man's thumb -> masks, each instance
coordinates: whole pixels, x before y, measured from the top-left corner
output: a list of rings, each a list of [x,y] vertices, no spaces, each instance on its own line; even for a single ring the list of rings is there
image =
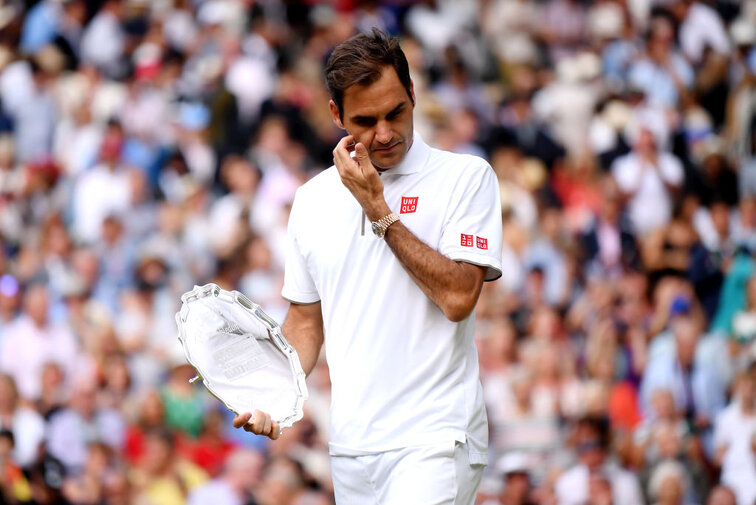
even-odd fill
[[[368,152],[363,143],[357,143],[355,146],[355,150],[356,156],[359,160],[363,160],[367,158],[368,158]]]

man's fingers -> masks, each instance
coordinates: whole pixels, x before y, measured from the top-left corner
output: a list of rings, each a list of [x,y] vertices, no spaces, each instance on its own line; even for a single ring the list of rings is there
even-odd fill
[[[356,166],[352,165],[354,162],[347,147],[354,142],[354,137],[348,135],[341,139],[333,150],[334,164],[336,165],[337,169],[343,177],[345,171]]]
[[[251,424],[254,433],[259,434],[266,434],[264,432],[265,420],[266,414],[258,410],[254,410],[254,418]]]
[[[359,160],[363,160],[368,159],[368,152],[366,148],[363,143],[356,143],[355,148],[356,158]]]
[[[251,417],[252,415],[251,413],[247,412],[248,413],[243,413],[238,415],[234,417],[233,422],[233,426],[236,428],[240,428],[245,426]]]
[[[233,420],[233,426],[236,428],[242,428],[246,431],[259,435],[267,436],[274,440],[278,438],[280,434],[280,427],[278,423],[272,420],[271,416],[267,413],[258,410],[254,410],[254,415],[249,412],[237,415]],[[253,419],[251,423],[249,419]]]
[[[270,436],[271,434],[271,429],[272,421],[270,417],[271,416],[266,415],[264,421],[264,426],[262,431],[261,434]]]
[[[281,430],[278,422],[272,421],[271,426],[271,431],[269,437],[274,440],[278,439],[281,433]]]
[[[355,159],[361,172],[363,176],[368,177],[370,172],[375,170],[371,163],[369,157],[368,151],[366,147],[361,143],[357,143],[355,146]]]

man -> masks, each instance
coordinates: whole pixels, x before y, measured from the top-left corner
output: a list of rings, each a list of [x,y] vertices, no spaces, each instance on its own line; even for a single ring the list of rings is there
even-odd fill
[[[725,405],[725,387],[717,366],[711,358],[712,352],[703,352],[705,348],[698,323],[690,315],[682,314],[676,316],[670,325],[673,338],[668,344],[657,339],[652,342],[650,357],[642,378],[640,390],[642,405],[647,415],[651,413],[651,399],[657,390],[668,390],[672,392],[677,410],[682,414],[708,437],[708,429],[718,413]]]
[[[577,464],[565,472],[557,479],[554,489],[558,505],[570,505],[588,503],[589,498],[595,498],[608,494],[607,485],[611,490],[611,502],[620,505],[643,505],[641,488],[635,475],[621,467],[609,459],[609,450],[611,445],[609,423],[605,418],[586,417],[579,420],[575,429],[575,437],[578,460]]]
[[[238,449],[229,456],[225,463],[222,475],[195,489],[188,496],[188,505],[199,505],[213,503],[232,505],[242,505],[247,502],[248,497],[260,482],[263,468],[265,464],[264,457],[258,452],[248,449]]]
[[[453,154],[429,148],[413,129],[414,93],[407,62],[396,40],[375,29],[372,34],[355,36],[334,49],[325,69],[333,121],[348,133],[333,150],[335,165],[298,189],[289,220],[290,251],[287,257],[283,295],[291,304],[282,332],[296,349],[305,372],[312,370],[324,338],[332,385],[330,450],[336,502],[346,504],[443,503],[472,504],[487,460],[487,424],[473,336],[474,308],[484,281],[501,276],[501,211],[496,175],[486,162],[474,156]],[[237,415],[233,425],[276,439],[280,428],[265,413]]]
[[[21,399],[30,402],[36,401],[41,395],[41,378],[44,367],[49,363],[55,363],[59,365],[69,381],[81,368],[82,362],[78,344],[75,337],[67,325],[52,322],[48,314],[49,298],[47,286],[40,281],[36,281],[26,286],[23,292],[23,311],[16,320],[5,328],[0,345],[0,371],[10,375],[15,381]]]
[[[721,483],[729,488],[736,495],[738,504],[753,504],[756,499],[756,458],[753,452],[752,439],[756,434],[756,362],[752,362],[747,368],[739,373],[735,385],[735,393],[731,402],[716,418],[714,428],[714,437],[715,463],[721,467]]]

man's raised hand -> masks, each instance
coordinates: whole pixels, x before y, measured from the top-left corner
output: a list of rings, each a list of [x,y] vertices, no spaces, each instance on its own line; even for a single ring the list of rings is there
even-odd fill
[[[367,148],[361,143],[354,144],[355,157],[351,158],[348,146],[355,141],[354,136],[348,135],[341,139],[333,151],[334,163],[340,175],[342,182],[352,194],[363,209],[370,220],[374,221],[387,215],[390,211],[383,196],[383,184],[377,171],[370,160]]]

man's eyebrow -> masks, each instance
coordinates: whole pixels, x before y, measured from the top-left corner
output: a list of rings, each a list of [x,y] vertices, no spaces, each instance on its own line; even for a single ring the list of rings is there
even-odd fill
[[[351,116],[351,120],[355,122],[370,120],[375,120],[376,116],[355,115],[357,116]],[[406,105],[406,101],[402,101],[389,112],[386,116],[388,117],[401,111]]]

